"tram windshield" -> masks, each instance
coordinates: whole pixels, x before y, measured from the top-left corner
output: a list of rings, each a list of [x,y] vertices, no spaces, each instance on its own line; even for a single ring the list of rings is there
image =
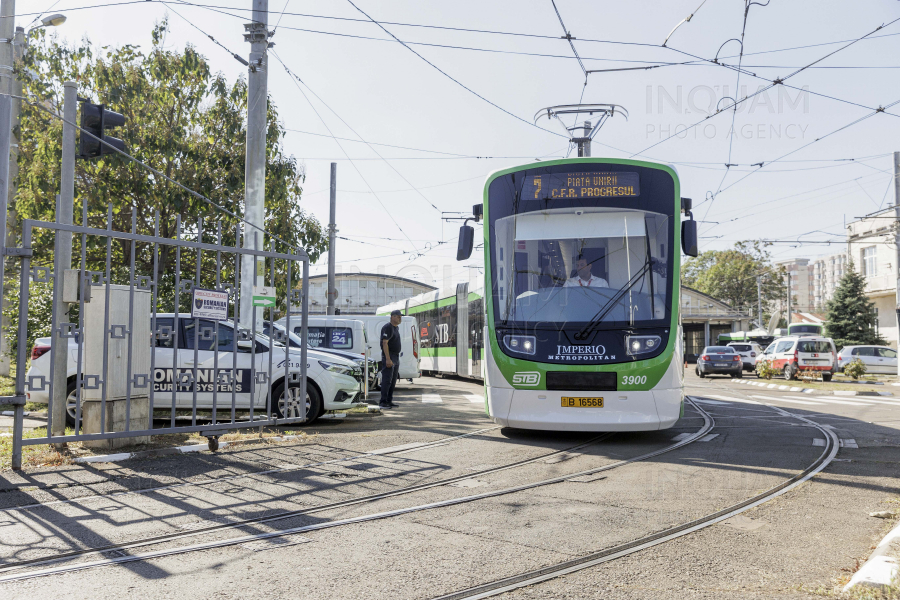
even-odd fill
[[[500,321],[537,325],[541,323],[654,324],[667,322],[670,315],[667,302],[670,273],[670,216],[649,211],[601,207],[566,207],[510,215],[496,220],[494,248],[494,287]]]

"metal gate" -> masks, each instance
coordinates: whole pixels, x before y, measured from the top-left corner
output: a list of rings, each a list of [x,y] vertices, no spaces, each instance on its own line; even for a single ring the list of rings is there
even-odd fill
[[[307,386],[307,301],[309,258],[276,238],[254,232],[257,249],[241,247],[241,224],[191,222],[162,223],[156,211],[152,234],[137,231],[137,207],[131,208],[131,232],[113,231],[113,207],[107,207],[105,228],[90,227],[86,205],[79,225],[23,220],[21,248],[6,248],[6,257],[20,257],[19,298],[15,396],[3,400],[15,404],[12,468],[21,468],[23,446],[76,441],[93,442],[162,434],[196,432],[210,439],[210,449],[216,449],[218,436],[230,429],[305,422],[309,405]],[[23,437],[23,407],[26,401],[48,403],[46,437]],[[263,296],[245,299],[242,316],[241,271],[249,274],[252,261],[253,282],[276,289],[274,303],[270,302],[271,289],[256,287]],[[300,348],[293,348],[284,331],[291,332],[291,309],[300,307]],[[50,266],[62,246],[75,247],[72,269]],[[285,331],[271,327],[279,313],[287,317]],[[54,299],[48,327],[45,307],[49,296]],[[54,252],[48,251],[47,240],[54,240]],[[50,333],[35,340],[36,332]]]

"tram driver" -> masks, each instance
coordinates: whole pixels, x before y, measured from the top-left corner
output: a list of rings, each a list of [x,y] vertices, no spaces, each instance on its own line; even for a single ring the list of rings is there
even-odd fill
[[[579,255],[576,261],[576,274],[565,281],[564,287],[601,287],[608,288],[608,282],[603,278],[594,276],[591,271],[591,266],[583,255]]]

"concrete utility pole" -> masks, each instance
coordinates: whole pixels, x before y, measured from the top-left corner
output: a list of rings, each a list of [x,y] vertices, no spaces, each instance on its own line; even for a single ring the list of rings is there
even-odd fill
[[[330,199],[329,240],[327,284],[327,303],[326,314],[331,315],[335,315],[335,302],[336,298],[335,279],[335,245],[336,227],[335,223],[336,219],[336,163],[331,162]]]
[[[759,329],[762,329],[763,319],[761,301],[761,278],[758,274],[757,279],[758,303],[758,325]]]
[[[787,312],[786,321],[789,327],[792,317],[792,290],[791,286],[792,284],[790,270],[787,273]]]
[[[245,25],[245,41],[250,42],[248,85],[248,106],[245,172],[245,196],[243,248],[264,249],[264,214],[266,159],[267,108],[267,94],[268,0],[252,0],[252,22]],[[257,318],[252,305],[252,286],[264,286],[265,260],[257,260],[253,257],[244,255],[241,262],[240,326],[249,329]],[[257,275],[254,279],[254,267],[258,261]],[[261,331],[261,322],[256,329]]]
[[[584,133],[582,138],[574,138],[578,146],[578,157],[591,157],[591,144],[590,133],[592,129],[592,125],[590,121],[584,121],[583,128]]]
[[[54,288],[54,309],[57,319],[57,329],[51,333],[53,359],[51,417],[51,435],[56,436],[64,435],[66,422],[67,376],[67,356],[68,338],[62,337],[58,323],[67,322],[68,304],[63,301],[62,285],[63,273],[72,266],[72,232],[57,231],[54,253],[54,273],[56,277]],[[64,114],[60,192],[57,201],[57,222],[63,224],[72,224],[74,211],[75,160],[76,131],[75,126],[77,112],[77,82],[64,82]]]
[[[896,288],[896,307],[895,311],[898,328],[898,337],[900,337],[900,152],[893,152],[894,174],[895,202],[895,219],[894,226],[896,254],[894,264],[897,275]],[[898,361],[898,375],[900,375],[900,361]],[[900,348],[900,338],[896,347]]]
[[[8,94],[14,92],[14,86],[12,74],[15,57],[13,41],[14,31],[15,0],[0,0],[0,36],[3,40],[0,44],[0,92]],[[8,344],[3,328],[0,329],[0,375],[8,376],[10,372],[10,361],[6,354]],[[15,175],[13,171],[14,160],[10,166],[9,173],[5,172],[0,175],[0,182],[6,184],[10,189],[4,209],[3,221],[5,225],[7,218],[6,211],[9,199],[14,198],[14,190],[11,183]],[[4,225],[2,240],[6,241],[8,236],[7,227]],[[4,291],[4,282],[0,279],[0,296]],[[0,127],[13,127],[12,118],[10,124],[2,123]],[[11,139],[10,143],[13,148],[16,144],[16,140]],[[0,317],[5,324],[6,318]],[[12,113],[17,108],[11,108]],[[5,262],[5,257],[0,257]]]

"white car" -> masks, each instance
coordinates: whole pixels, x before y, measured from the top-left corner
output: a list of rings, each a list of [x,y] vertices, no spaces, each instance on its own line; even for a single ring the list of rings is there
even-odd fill
[[[735,352],[741,356],[742,364],[744,370],[750,372],[755,370],[757,357],[763,353],[762,348],[755,342],[731,342],[726,345],[732,348]]]
[[[174,384],[173,362],[177,361],[177,375],[198,372],[197,409],[212,409],[214,400],[214,388],[218,387],[215,399],[217,411],[230,410],[232,397],[231,376],[234,371],[236,409],[249,410],[251,401],[251,388],[255,387],[252,404],[255,411],[266,410],[268,384],[252,386],[252,379],[260,372],[269,373],[271,339],[258,333],[254,351],[250,340],[236,342],[233,322],[218,321],[218,349],[213,349],[214,339],[203,340],[204,328],[215,328],[216,321],[199,319],[201,336],[197,351],[197,363],[194,362],[195,320],[188,314],[181,314],[178,320],[178,335],[174,335],[176,323],[175,314],[160,314],[156,316],[156,330],[165,333],[155,341],[153,384],[155,409],[171,408],[174,386],[175,408],[191,408],[193,404],[193,384]],[[306,396],[307,423],[311,423],[325,411],[349,408],[360,394],[362,370],[352,361],[334,355],[307,350],[308,392]],[[296,418],[300,416],[301,396],[299,385],[285,389],[285,348],[275,341],[271,377],[274,394],[280,401],[272,406],[273,417],[281,418]],[[26,384],[39,375],[50,381],[51,338],[38,338],[32,350],[31,366],[26,376]],[[67,406],[67,422],[74,426],[76,401],[75,389],[78,343],[75,338],[69,338]],[[25,390],[28,401],[49,405],[49,383],[41,390]],[[300,349],[291,348],[288,357],[288,373],[299,372]],[[211,384],[217,380],[214,371],[217,366],[221,378],[218,386]]]
[[[838,370],[842,370],[853,361],[851,360],[858,358],[865,364],[867,373],[878,374],[896,374],[897,370],[898,352],[892,348],[881,346],[865,345],[867,346],[845,346],[838,355],[837,359],[838,363]]]

